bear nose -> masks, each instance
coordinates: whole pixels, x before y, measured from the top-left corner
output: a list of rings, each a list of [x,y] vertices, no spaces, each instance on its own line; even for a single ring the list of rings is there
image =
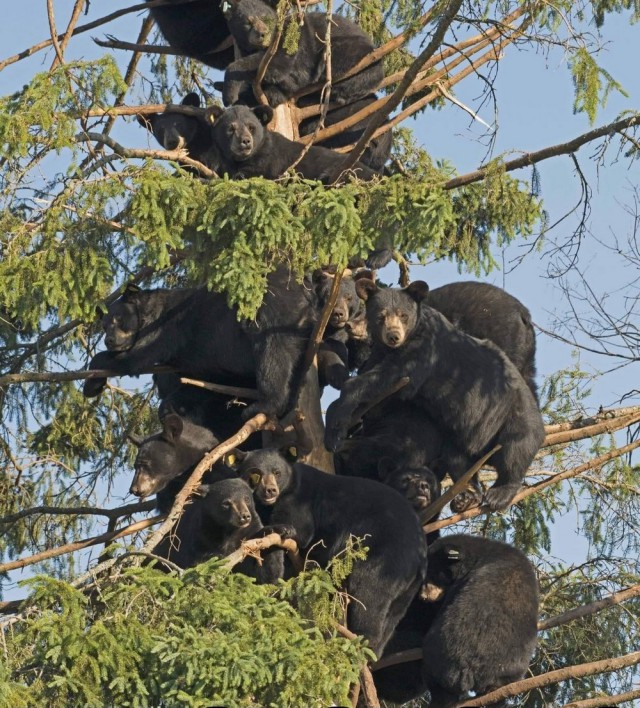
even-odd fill
[[[265,494],[267,498],[271,498],[277,495],[277,488],[274,486],[267,486],[265,490]]]
[[[400,337],[399,333],[394,332],[390,332],[387,336],[387,339],[390,344],[395,345],[400,341]]]
[[[107,335],[105,338],[105,343],[107,347],[112,347],[115,343],[115,337],[112,335]]]
[[[241,522],[244,524],[248,523],[251,519],[251,515],[248,511],[244,511],[246,512],[241,513],[240,518]]]
[[[130,488],[129,492],[134,495],[136,496],[140,496],[140,488],[137,482],[134,481],[131,485]]]
[[[428,492],[428,484],[425,480],[421,480],[418,484],[418,489],[419,487],[420,492],[424,493]]]
[[[241,139],[241,146],[244,147],[250,147],[252,142],[251,137],[250,135],[244,135]]]

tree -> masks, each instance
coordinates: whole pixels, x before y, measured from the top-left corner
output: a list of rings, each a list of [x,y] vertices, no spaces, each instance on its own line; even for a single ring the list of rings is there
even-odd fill
[[[586,145],[620,149],[621,159],[637,159],[639,113],[628,114],[562,144],[513,157],[499,155],[465,175],[431,157],[402,122],[429,106],[444,110],[461,105],[453,87],[476,80],[484,92],[477,102],[508,100],[494,93],[496,67],[517,48],[549,52],[558,44],[566,54],[575,90],[575,110],[585,112],[593,123],[609,92],[623,90],[597,60],[599,29],[614,12],[637,18],[638,7],[629,2],[490,4],[442,2],[432,5],[365,1],[338,9],[355,15],[382,47],[387,78],[367,130],[346,160],[355,160],[375,131],[395,127],[392,174],[380,182],[329,188],[297,181],[210,179],[211,171],[179,151],[149,149],[145,134],[129,129],[126,116],[160,111],[158,106],[197,87],[211,97],[213,73],[197,63],[146,45],[153,23],[131,13],[149,5],[132,5],[81,26],[84,0],[76,0],[62,35],[55,28],[70,11],[48,2],[46,16],[51,38],[1,62],[0,70],[16,71],[27,57],[53,45],[52,66],[29,77],[27,86],[0,100],[1,188],[0,371],[3,553],[7,587],[12,590],[17,568],[35,566],[39,573],[25,602],[6,604],[2,623],[6,660],[0,693],[6,705],[210,705],[212,685],[223,704],[323,705],[345,701],[367,655],[359,641],[339,637],[334,622],[340,616],[335,587],[351,561],[328,574],[315,571],[275,590],[256,587],[212,563],[176,577],[133,564],[143,539],[132,535],[158,523],[152,516],[126,526],[128,518],[150,509],[149,503],[114,507],[113,492],[133,458],[125,436],[150,432],[158,425],[149,382],[112,383],[96,405],[82,398],[76,382],[100,339],[93,310],[115,298],[129,280],[147,285],[201,283],[225,292],[243,316],[252,317],[264,293],[266,274],[284,259],[298,275],[327,262],[342,270],[349,259],[373,249],[380,233],[393,234],[398,261],[405,267],[404,253],[421,263],[453,260],[461,270],[480,276],[496,267],[501,246],[533,237],[545,218],[534,165]],[[608,706],[637,698],[639,561],[636,521],[640,497],[633,458],[640,412],[634,407],[591,414],[583,373],[577,365],[553,375],[542,391],[549,437],[525,489],[505,515],[481,516],[473,510],[437,523],[510,540],[537,561],[542,592],[541,643],[531,671],[536,677],[564,668],[549,681],[514,687],[524,705]],[[590,550],[583,562],[548,558],[552,528],[574,508]],[[131,37],[140,24],[134,44],[110,37],[105,44],[126,54],[90,52],[81,35],[100,26]],[[100,543],[129,539],[108,549],[96,568],[81,550],[89,533]],[[511,174],[533,164],[531,185]],[[265,635],[254,646],[255,618],[265,627]],[[602,327],[595,333],[607,342],[611,333]],[[634,248],[623,249],[634,266]]]

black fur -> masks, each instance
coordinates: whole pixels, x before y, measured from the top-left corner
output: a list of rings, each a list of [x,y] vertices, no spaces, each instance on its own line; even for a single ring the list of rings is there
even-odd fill
[[[243,541],[254,537],[261,532],[263,525],[256,511],[251,490],[245,482],[237,478],[230,478],[199,486],[199,493],[204,496],[195,497],[185,509],[175,528],[154,549],[154,554],[166,559],[182,568],[189,568],[212,557],[225,557],[238,549]],[[259,566],[254,558],[247,558],[233,569],[256,578],[260,583],[273,583],[283,575],[283,551],[265,553],[263,564]]]
[[[497,286],[482,282],[465,281],[444,285],[429,292],[426,303],[443,314],[453,325],[474,337],[489,340],[501,348],[514,364],[537,399],[535,358],[536,346],[535,334],[529,310],[516,298]]]
[[[201,116],[185,115],[168,107],[163,113],[139,115],[138,122],[153,134],[160,145],[167,150],[174,150],[180,148],[185,148],[189,156],[214,170],[219,169],[219,155],[214,143],[210,126],[206,118],[204,107]],[[181,104],[196,108],[200,108],[200,100],[198,94],[190,93],[183,98]]]
[[[278,179],[299,158],[304,148],[303,144],[292,141],[280,134],[266,129],[273,116],[273,110],[268,106],[250,108],[240,104],[224,110],[214,106],[208,109],[209,120],[213,123],[213,138],[221,157],[220,171],[238,179],[262,176],[268,179]],[[326,184],[332,184],[344,179],[351,174],[363,180],[373,179],[377,174],[359,161],[349,173],[341,174],[339,170],[346,157],[323,147],[312,146],[295,168],[296,173],[307,179],[318,180]]]
[[[375,400],[384,389],[406,376],[411,380],[396,396],[401,400],[410,400],[421,406],[454,443],[444,453],[451,478],[458,479],[476,459],[498,443],[503,447],[490,459],[498,473],[498,481],[484,494],[484,501],[492,511],[506,507],[518,491],[525,474],[544,438],[543,422],[534,397],[514,365],[498,347],[486,340],[478,340],[455,328],[442,314],[423,303],[429,287],[417,280],[404,290],[380,289],[372,281],[362,280],[357,283],[358,293],[367,300],[367,321],[374,345],[365,373],[345,382],[339,399],[331,404],[327,412],[326,444],[328,449],[335,450],[345,438],[356,409]],[[459,501],[458,510],[480,502],[478,493]]]
[[[240,386],[258,387],[258,402],[247,407],[242,415],[245,420],[259,412],[282,417],[289,409],[297,386],[308,338],[317,316],[314,293],[310,286],[294,282],[286,269],[280,268],[268,277],[268,290],[254,322],[238,322],[236,309],[228,306],[224,295],[211,292],[204,288],[141,290],[127,290],[121,298],[111,305],[103,320],[107,351],[98,353],[90,362],[90,369],[110,369],[117,375],[138,375],[156,364],[168,364],[192,377]],[[95,378],[86,380],[83,394],[89,397],[99,395],[107,380]]]
[[[360,159],[361,162],[377,172],[382,173],[385,164],[390,157],[393,139],[391,129],[371,141]],[[361,99],[330,110],[325,119],[324,127],[327,128],[348,118],[372,104],[377,100],[377,96],[373,94]],[[346,147],[357,142],[369,122],[367,118],[336,135],[319,141],[313,144],[332,149]],[[301,122],[298,128],[300,136],[309,135],[313,133],[319,121],[319,116],[305,119]]]
[[[233,45],[220,52],[213,52],[230,35],[229,30],[221,9],[219,0],[196,0],[195,2],[170,4],[151,8],[150,13],[168,44],[182,55],[196,59],[214,68],[223,69],[235,59]]]
[[[251,103],[252,81],[266,49],[271,42],[276,25],[276,11],[261,0],[224,0],[225,14],[231,32],[243,56],[229,65],[225,74],[223,97],[226,106],[240,102]],[[302,89],[326,79],[323,41],[326,35],[327,19],[325,13],[306,13],[295,52],[289,55],[281,43],[269,64],[262,82],[262,87],[270,105],[274,107],[286,101]],[[375,49],[371,39],[356,23],[334,13],[331,28],[331,76],[339,78]],[[384,76],[382,62],[377,62],[355,75],[332,85],[331,102],[342,104],[365,96],[375,91]],[[297,18],[293,17],[287,22],[297,22]],[[287,33],[286,25],[282,35]]]
[[[517,680],[525,674],[536,645],[538,606],[537,582],[533,567],[524,554],[510,545],[489,539],[457,534],[438,539],[429,549],[428,582],[445,589],[440,608],[424,637],[422,671],[431,694],[430,708],[451,708],[471,690],[480,695]]]
[[[334,476],[303,464],[290,465],[278,451],[271,449],[242,454],[237,462],[239,474],[253,486],[257,501],[270,509],[268,524],[276,530],[295,539],[301,552],[324,566],[338,553],[343,550],[350,534],[365,539],[365,544],[369,549],[366,561],[356,563],[346,582],[346,589],[355,600],[350,603],[348,611],[348,628],[366,637],[375,653],[379,655],[421,584],[425,570],[426,546],[421,528],[407,501],[399,494],[381,484],[367,480]]]

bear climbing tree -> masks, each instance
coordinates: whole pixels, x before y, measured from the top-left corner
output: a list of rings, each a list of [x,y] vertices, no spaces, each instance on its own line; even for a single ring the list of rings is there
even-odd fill
[[[635,97],[627,99],[598,51],[614,19],[637,19],[637,7],[628,2],[264,4],[258,0],[120,0],[103,17],[98,3],[51,1],[7,32],[0,61],[7,94],[0,97],[0,616],[5,651],[0,693],[10,706],[195,704],[202,698],[208,705],[376,705],[376,686],[382,697],[419,695],[430,685],[443,706],[474,689],[490,696],[466,697],[464,706],[514,698],[527,706],[613,706],[637,699],[639,569],[635,520],[638,517],[637,459],[639,417],[633,384],[590,398],[579,365],[540,366],[540,351],[550,345],[534,324],[550,331],[541,287],[518,289],[518,300],[484,282],[502,263],[506,291],[518,284],[508,267],[514,246],[525,269],[546,237],[557,250],[542,253],[551,273],[577,274],[583,244],[590,239],[587,207],[572,239],[546,199],[544,166],[569,155],[575,179],[590,179],[588,160],[579,149],[587,144],[602,168],[613,152],[625,169],[638,157]],[[539,586],[538,649],[523,680],[533,644],[530,618],[509,658],[518,659],[506,682],[490,673],[504,646],[493,634],[490,652],[480,640],[483,665],[469,685],[446,656],[447,641],[470,648],[450,614],[439,614],[447,601],[415,594],[424,552],[421,525],[434,560],[452,532],[519,548],[534,565]],[[424,279],[432,286],[424,302],[462,331],[474,362],[478,348],[489,354],[473,425],[486,432],[493,409],[501,409],[500,428],[458,450],[467,428],[460,403],[482,380],[450,353],[448,335],[435,337],[442,372],[418,392],[401,367],[396,382],[382,375],[348,416],[334,413],[366,379],[378,375],[377,342],[356,292],[371,294],[358,275],[394,298],[395,287]],[[259,487],[256,469],[241,482],[222,458],[236,447],[250,455],[277,447],[334,461],[324,445],[318,385],[330,410],[328,447],[335,447],[336,478],[320,472],[318,488],[337,484],[346,494],[322,515],[329,529],[314,519],[314,502],[332,499],[332,492],[293,489],[294,508],[269,529],[249,486]],[[486,140],[466,140],[455,119],[462,113],[476,128],[487,118],[485,97],[504,108],[525,99],[495,80],[496,67],[526,56],[535,63],[525,82],[534,120],[543,124],[552,102],[552,62],[569,65],[576,111],[598,125],[537,141],[523,129],[514,142],[494,143],[503,113]],[[616,363],[637,360],[624,319],[607,309],[611,300],[594,297],[600,283],[590,282],[585,303],[598,299],[597,315],[614,324],[598,341],[622,343]],[[321,536],[340,545],[301,573],[294,546],[269,531],[312,528],[298,539],[304,552]],[[473,601],[478,610],[513,618],[513,596],[490,575]],[[433,419],[433,394],[442,392],[443,378],[460,384],[452,426]],[[471,491],[452,487],[448,466],[464,474],[480,455],[493,452],[497,469],[483,466]],[[516,447],[509,434],[531,435],[514,477],[502,462]],[[440,687],[423,657],[439,646],[436,659],[455,677]],[[601,118],[604,100],[613,92],[626,112],[608,122]],[[459,173],[449,139],[454,132],[471,167]],[[576,530],[579,541],[570,551],[558,547],[558,528]],[[459,597],[457,584],[429,575],[439,591]],[[566,285],[570,322],[585,324]],[[465,541],[447,551],[451,565],[467,550]],[[496,393],[507,376],[518,401]],[[531,335],[536,332],[539,369],[548,375],[536,377]],[[152,314],[133,293],[152,293]],[[460,495],[471,503],[433,508]],[[445,262],[452,261],[464,275],[446,275]],[[395,510],[386,535],[387,498]],[[252,163],[254,145],[270,148]],[[635,269],[633,237],[625,252]],[[5,8],[11,28],[17,8]]]

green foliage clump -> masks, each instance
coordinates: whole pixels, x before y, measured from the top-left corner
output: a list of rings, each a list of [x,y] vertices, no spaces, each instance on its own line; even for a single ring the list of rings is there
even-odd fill
[[[574,107],[574,113],[586,112],[592,124],[595,120],[598,108],[605,106],[609,95],[614,89],[624,96],[629,96],[620,84],[603,68],[598,65],[592,55],[585,48],[579,48],[571,58],[570,63],[575,92]]]
[[[127,569],[90,598],[62,581],[41,577],[27,582],[33,588],[29,603],[38,608],[14,626],[11,635],[6,637],[9,658],[4,675],[0,675],[0,693],[18,701],[10,705],[38,706],[129,706],[139,708],[150,706],[278,706],[291,705],[320,706],[348,704],[349,686],[358,679],[359,668],[371,654],[360,640],[348,640],[296,612],[284,598],[293,594],[292,585],[305,586],[314,599],[305,606],[327,605],[323,596],[336,594],[329,573],[315,569],[277,588],[257,585],[249,577],[224,571],[216,559],[186,571],[180,576],[166,574],[149,567]]]

